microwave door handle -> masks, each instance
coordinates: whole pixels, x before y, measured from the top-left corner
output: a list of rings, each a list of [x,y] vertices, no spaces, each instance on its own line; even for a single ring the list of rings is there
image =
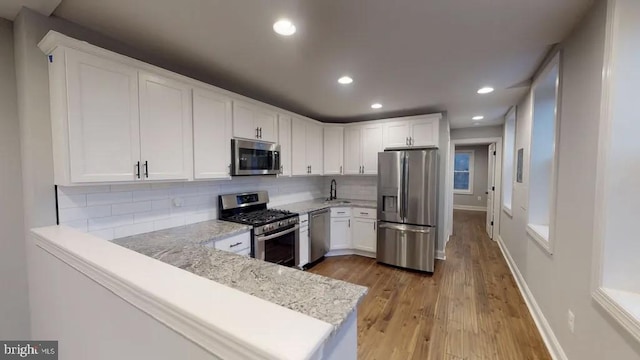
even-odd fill
[[[290,233],[299,230],[299,225],[295,225],[293,228],[267,236],[258,236],[256,239],[257,241],[262,242],[270,240]]]

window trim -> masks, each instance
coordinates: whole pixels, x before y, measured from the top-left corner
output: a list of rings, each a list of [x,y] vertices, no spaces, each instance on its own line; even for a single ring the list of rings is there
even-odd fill
[[[518,107],[513,105],[505,117],[505,121],[503,137],[504,141],[503,160],[503,181],[501,205],[504,212],[511,217],[513,216],[512,209],[515,190],[516,166],[516,153],[517,145],[516,147],[517,121]],[[513,121],[513,131],[512,135],[513,139],[512,158],[511,185],[511,204],[506,204],[505,200],[506,186],[505,187],[506,182],[504,177],[506,173],[505,169],[507,152],[507,125],[511,118]]]
[[[556,85],[556,101],[555,110],[554,137],[553,142],[554,150],[551,168],[551,181],[549,195],[549,224],[537,224],[530,221],[530,209],[527,209],[527,223],[526,232],[529,238],[533,240],[537,244],[549,255],[553,255],[555,238],[555,229],[557,201],[558,166],[560,130],[562,102],[562,76],[563,72],[562,51],[558,49],[544,66],[543,70],[537,74],[532,84],[530,94],[530,117],[531,119],[529,133],[529,167],[527,177],[527,204],[530,204],[531,198],[531,175],[532,139],[533,139],[535,88],[553,69],[557,64],[558,70],[558,77]],[[541,226],[548,226],[549,230],[548,235],[541,231],[535,230]]]
[[[453,173],[454,174],[453,179],[454,194],[463,195],[474,195],[474,181],[473,181],[475,174],[474,170],[475,162],[475,150],[455,150],[454,156]],[[455,171],[455,156],[459,153],[470,153],[469,168],[469,185],[468,189],[455,189],[455,173],[460,172],[464,173],[467,171]]]

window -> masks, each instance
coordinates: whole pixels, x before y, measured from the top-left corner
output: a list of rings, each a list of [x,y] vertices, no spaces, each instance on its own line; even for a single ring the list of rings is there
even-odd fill
[[[538,242],[550,253],[552,251],[550,243],[551,223],[555,194],[555,179],[556,149],[558,118],[558,99],[560,67],[559,53],[547,65],[544,70],[536,79],[533,84],[531,142],[529,172],[529,200],[527,233]]]
[[[516,121],[516,109],[514,106],[507,114],[504,129],[504,158],[503,162],[504,166],[503,171],[503,184],[502,191],[503,207],[506,212],[511,215],[514,177],[515,147]]]
[[[454,193],[461,194],[473,194],[473,176],[474,154],[473,150],[455,151],[454,172]]]

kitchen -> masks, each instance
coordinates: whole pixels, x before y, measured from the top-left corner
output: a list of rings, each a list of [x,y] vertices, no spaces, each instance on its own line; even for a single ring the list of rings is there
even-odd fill
[[[101,338],[123,343],[133,358],[174,358],[190,354],[190,358],[306,358],[407,357],[469,349],[452,343],[453,331],[426,348],[431,333],[443,323],[411,320],[402,316],[435,309],[437,322],[459,316],[461,292],[441,293],[438,288],[486,271],[485,264],[464,276],[459,267],[468,265],[461,234],[466,234],[473,221],[461,223],[449,195],[451,129],[477,130],[502,123],[506,103],[515,104],[529,87],[485,89],[488,80],[467,86],[471,106],[431,107],[404,113],[395,111],[391,97],[375,96],[355,101],[354,94],[370,86],[369,79],[347,69],[334,69],[330,84],[351,107],[365,105],[365,111],[352,109],[336,122],[336,109],[328,106],[324,116],[252,92],[226,83],[175,67],[172,62],[111,40],[84,23],[76,25],[65,20],[73,17],[73,0],[49,17],[24,9],[15,20],[16,66],[21,121],[25,222],[29,228],[29,278],[31,333],[38,338],[59,338],[61,349],[74,358],[97,357],[87,349],[103,348],[99,358],[117,358],[117,350],[105,350]],[[283,43],[282,57],[295,56],[290,50],[310,33],[304,22],[294,17],[292,22],[266,25],[273,42]],[[524,305],[519,302],[517,316],[526,320],[525,330],[535,352],[546,347]],[[490,246],[490,260],[504,257],[498,244],[486,245],[483,238],[470,246]],[[407,333],[402,321],[429,328]],[[144,344],[158,344],[149,354],[141,351]],[[509,298],[523,296],[512,283]],[[485,101],[501,109],[495,114],[486,109]],[[399,351],[410,339],[413,353]],[[65,293],[83,294],[69,302]],[[139,335],[138,345],[128,341]]]

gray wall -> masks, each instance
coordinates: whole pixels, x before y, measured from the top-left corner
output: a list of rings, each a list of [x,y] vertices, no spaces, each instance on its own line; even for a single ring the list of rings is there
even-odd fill
[[[459,205],[466,206],[481,207],[486,208],[487,200],[487,194],[486,196],[488,177],[488,145],[480,145],[476,146],[456,146],[456,150],[474,150],[474,169],[473,190],[473,194],[454,194],[454,206]],[[479,196],[481,200],[477,200]]]
[[[598,138],[606,16],[606,1],[599,1],[588,14],[581,24],[561,45],[563,59],[561,79],[561,94],[559,156],[556,215],[555,248],[552,255],[547,254],[538,244],[525,234],[529,174],[528,167],[530,146],[531,108],[530,97],[525,98],[519,105],[517,119],[516,148],[525,148],[523,183],[514,185],[513,217],[502,212],[500,236],[561,346],[569,359],[640,359],[640,345],[609,319],[591,298],[592,260],[594,244],[593,227],[595,204],[596,161]],[[575,333],[570,333],[567,322],[569,308],[575,313]]]
[[[469,128],[455,129],[451,129],[451,139],[454,140],[463,139],[480,138],[503,137],[503,125],[498,126],[476,127]]]
[[[20,158],[20,132],[17,108],[16,81],[14,64],[13,37],[12,23],[0,17],[0,110],[0,196],[0,286],[2,290],[0,297],[0,339],[28,339],[30,335],[26,266],[26,259],[23,226],[22,182]]]

